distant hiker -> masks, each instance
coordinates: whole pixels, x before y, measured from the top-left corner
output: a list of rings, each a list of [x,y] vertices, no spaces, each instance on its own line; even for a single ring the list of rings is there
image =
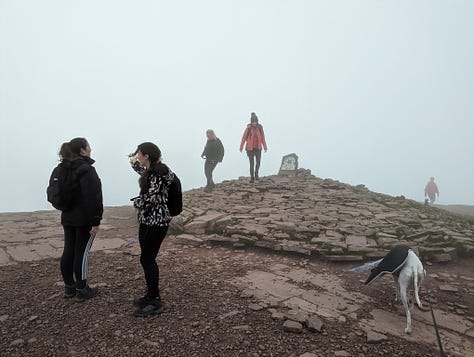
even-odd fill
[[[250,123],[246,127],[244,131],[240,145],[240,151],[241,153],[246,142],[245,150],[246,150],[250,165],[250,182],[253,183],[254,181],[259,179],[259,171],[261,159],[261,153],[262,147],[267,153],[267,146],[264,133],[263,126],[258,123],[258,118],[254,112],[251,113]]]
[[[435,180],[434,177],[431,177],[429,182],[426,184],[425,189],[425,197],[429,197],[431,205],[432,204],[434,203],[436,199],[436,194],[439,198],[439,193],[438,188],[435,182],[433,181]]]
[[[224,155],[224,148],[221,139],[217,138],[213,130],[209,129],[206,132],[207,142],[201,156],[205,161],[204,169],[207,182],[206,186],[203,190],[207,192],[211,192],[215,185],[212,174],[213,174],[213,171],[219,162],[222,162]]]
[[[166,235],[171,217],[167,202],[169,189],[175,180],[175,174],[162,162],[161,151],[156,145],[150,142],[144,142],[138,146],[136,151],[131,156],[130,162],[134,170],[141,175],[139,181],[140,195],[132,199],[134,207],[138,210],[139,231],[138,235],[141,251],[140,262],[144,271],[147,288],[147,292],[143,297],[135,299],[133,304],[136,308],[134,316],[142,316],[157,315],[164,311],[164,305],[160,297],[159,284],[159,269],[156,260],[161,245]]]
[[[90,158],[91,147],[85,138],[75,138],[68,142],[62,144],[59,154],[61,163],[53,170],[47,192],[49,201],[57,208],[61,210],[61,221],[64,231],[64,247],[60,263],[60,267],[65,287],[64,298],[74,298],[79,302],[92,298],[99,293],[99,289],[90,287],[87,283],[88,259],[93,240],[98,232],[103,212],[101,181],[93,166],[94,160]]]

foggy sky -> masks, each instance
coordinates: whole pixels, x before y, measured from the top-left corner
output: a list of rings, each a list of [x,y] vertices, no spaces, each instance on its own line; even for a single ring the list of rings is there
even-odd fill
[[[300,166],[309,169],[318,177],[329,178],[352,184],[365,184],[370,190],[422,201],[424,185],[433,175],[440,188],[440,204],[474,204],[474,99],[474,3],[470,1],[289,1],[285,0],[251,1],[44,1],[0,0],[0,100],[1,142],[0,211],[28,211],[52,208],[46,200],[45,191],[51,171],[58,161],[57,153],[62,142],[80,136],[89,139],[96,169],[102,179],[105,206],[128,204],[138,191],[137,176],[129,167],[126,155],[144,141],[153,141],[161,148],[165,162],[180,176],[184,190],[204,186],[203,160],[199,157],[205,144],[205,130],[212,127],[227,149],[224,162],[215,169],[215,182],[249,175],[246,155],[238,151],[241,136],[252,111],[256,112],[265,130],[269,151],[262,155],[261,176],[277,174],[282,155],[294,152],[300,157]]]

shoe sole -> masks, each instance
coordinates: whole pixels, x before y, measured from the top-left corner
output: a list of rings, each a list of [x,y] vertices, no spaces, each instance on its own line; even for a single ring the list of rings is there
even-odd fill
[[[139,309],[135,310],[133,314],[135,315],[133,316],[140,317],[155,316],[161,314],[164,310],[164,306],[161,306],[159,309],[153,310],[146,312],[141,312],[141,310]]]
[[[74,299],[75,302],[81,303],[85,301],[98,296],[100,294],[98,293],[92,296],[80,298],[76,297]]]

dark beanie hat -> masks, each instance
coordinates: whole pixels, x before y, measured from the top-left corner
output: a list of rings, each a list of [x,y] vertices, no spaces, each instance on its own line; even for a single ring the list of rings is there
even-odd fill
[[[254,112],[253,113],[252,111],[251,116],[250,122],[253,123],[258,123],[258,118]]]

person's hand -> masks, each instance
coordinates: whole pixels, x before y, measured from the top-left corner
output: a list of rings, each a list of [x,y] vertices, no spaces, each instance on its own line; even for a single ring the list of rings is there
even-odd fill
[[[137,155],[134,153],[133,153],[128,156],[129,158],[129,162],[132,166],[133,165],[138,161]]]
[[[241,154],[243,150],[241,148],[240,150]]]
[[[90,235],[95,237],[99,230],[99,225],[97,226],[92,226],[92,227],[89,233],[90,233]]]
[[[267,149],[265,149],[264,151],[266,154],[267,150]]]

